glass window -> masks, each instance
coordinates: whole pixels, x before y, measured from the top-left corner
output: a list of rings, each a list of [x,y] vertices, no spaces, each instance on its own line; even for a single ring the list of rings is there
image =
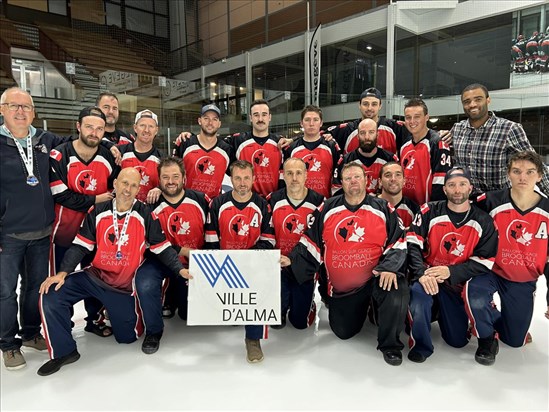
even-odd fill
[[[154,11],[153,6],[154,5],[153,1],[147,0],[126,0],[125,3],[127,7],[130,7],[143,10],[150,11]]]
[[[48,0],[48,10],[50,13],[62,15],[66,16],[67,14],[67,1],[65,0]]]
[[[167,38],[168,36],[168,31],[169,25],[168,18],[157,15],[155,17],[156,34],[157,36]]]
[[[114,4],[106,3],[106,24],[109,25],[114,25],[120,27],[122,27],[121,15],[120,6]]]
[[[154,35],[153,15],[149,13],[140,11],[134,9],[126,8],[126,29],[147,34]]]
[[[167,0],[155,0],[155,12],[160,14],[167,15],[168,15],[168,5]]]

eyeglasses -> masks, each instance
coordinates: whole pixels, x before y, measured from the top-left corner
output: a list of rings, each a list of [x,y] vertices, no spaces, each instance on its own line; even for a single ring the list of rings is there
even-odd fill
[[[14,112],[18,111],[20,107],[24,112],[30,112],[34,110],[34,106],[32,105],[23,104],[5,103],[0,104],[2,105],[6,105],[8,106],[8,110]]]

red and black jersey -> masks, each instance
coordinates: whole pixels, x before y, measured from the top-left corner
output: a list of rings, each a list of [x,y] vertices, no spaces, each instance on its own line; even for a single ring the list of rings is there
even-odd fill
[[[117,260],[117,238],[113,229],[113,201],[98,204],[90,209],[71,247],[66,253],[60,266],[60,271],[72,272],[86,254],[91,252],[96,248],[97,250],[91,265],[86,271],[94,275],[113,288],[125,291],[131,291],[133,279],[138,268],[141,264],[148,242],[150,251],[158,257],[160,261],[175,273],[179,272],[183,267],[170,243],[165,237],[158,220],[153,219],[149,207],[137,200],[130,211],[118,214],[117,219],[118,228],[121,233],[126,215],[130,213],[129,220],[126,233],[121,240],[121,249],[122,257]]]
[[[542,275],[547,261],[548,246],[549,200],[543,196],[537,205],[526,211],[519,210],[511,199],[510,189],[504,189],[499,191],[490,192],[480,195],[477,199],[481,207],[490,213],[500,234],[498,250],[493,270],[496,274],[511,281],[518,282],[525,282],[536,281],[538,277]]]
[[[422,204],[420,212],[416,216],[407,234],[408,252],[408,267],[413,280],[417,280],[423,275],[426,268],[434,266],[449,266],[450,276],[448,280],[451,285],[457,285],[477,275],[485,273],[493,267],[498,245],[498,234],[493,221],[489,215],[472,204],[469,211],[464,213],[455,213],[448,209],[446,200]]]
[[[434,130],[429,130],[427,135],[416,144],[411,137],[402,147],[400,153],[400,160],[404,171],[405,181],[402,194],[420,205],[429,201],[445,200],[446,198],[443,189],[445,173],[452,167],[449,146],[440,140],[440,136]]]
[[[390,204],[382,199],[366,195],[361,204],[352,207],[345,202],[344,195],[333,197],[325,201],[311,227],[302,237],[289,256],[292,262],[291,268],[299,283],[311,280],[323,261],[327,274],[329,295],[347,293],[363,286],[373,275],[373,270],[392,272],[404,277],[406,253],[405,233],[395,210]]]
[[[406,230],[409,229],[415,216],[420,210],[419,205],[414,202],[407,197],[403,196],[400,202],[396,205],[392,205],[396,210]]]
[[[121,168],[133,167],[139,171],[141,175],[140,188],[137,197],[138,200],[145,202],[148,192],[152,189],[158,186],[159,180],[157,168],[163,155],[155,146],[148,153],[140,153],[136,151],[133,143],[129,143],[118,147],[122,155]]]
[[[211,202],[208,220],[206,227],[206,241],[208,249],[230,249],[235,250],[258,249],[272,249],[275,242],[273,229],[270,225],[270,218],[267,201],[254,192],[248,202],[243,203],[233,200],[232,191],[220,195]]]
[[[366,157],[362,155],[358,149],[345,155],[338,169],[337,177],[338,181],[341,181],[341,170],[346,163],[357,163],[361,165],[366,173],[366,181],[367,179],[366,189],[367,193],[374,193],[378,190],[380,177],[380,173],[382,166],[388,162],[393,161],[398,162],[398,158],[393,154],[378,147],[376,153],[373,157]]]
[[[205,226],[208,213],[208,206],[210,199],[204,194],[200,192],[186,189],[183,198],[176,204],[170,204],[162,195],[153,208],[152,215],[154,219],[158,219],[166,237],[174,247],[178,250],[182,247],[186,247],[192,249],[201,249],[205,241]],[[188,267],[188,262],[186,257],[180,255],[181,262]]]
[[[264,138],[254,136],[249,132],[235,134],[226,139],[232,146],[237,160],[245,160],[251,163],[254,169],[254,181],[253,190],[261,196],[265,197],[270,193],[278,189],[282,164],[282,152],[277,146],[280,136],[272,134]]]
[[[395,154],[399,153],[402,146],[409,134],[403,122],[385,118],[379,118],[378,123],[378,128],[377,145],[387,151]],[[336,140],[339,146],[343,150],[343,154],[349,153],[355,150],[359,147],[358,130],[358,124],[364,119],[358,119],[352,122],[344,123],[337,126],[329,127],[327,130]]]
[[[50,151],[50,186],[55,203],[55,218],[53,230],[53,241],[60,246],[69,247],[75,237],[88,209],[95,203],[96,195],[102,194],[112,189],[113,174],[116,167],[114,158],[110,151],[101,145],[98,146],[96,154],[88,161],[82,160],[74,148],[73,142],[68,142]]]
[[[274,229],[276,243],[275,248],[280,249],[282,254],[287,256],[299,241],[304,232],[310,227],[314,219],[313,215],[323,203],[324,197],[313,190],[309,189],[306,196],[300,204],[294,205],[288,198],[286,189],[281,189],[266,197],[269,204],[269,210],[271,214],[271,223]]]
[[[306,142],[302,136],[289,145],[284,152],[284,160],[293,157],[302,159],[305,163],[307,168],[307,178],[305,183],[306,187],[315,191],[327,198],[331,196],[331,188],[335,170],[341,162],[340,149],[334,139],[328,142],[322,137],[314,142]]]
[[[105,131],[104,134],[103,139],[113,143],[117,145],[124,145],[135,142],[135,138],[131,134],[119,129],[116,129],[112,132]]]
[[[202,192],[212,199],[218,196],[221,192],[222,183],[232,159],[232,148],[222,140],[218,140],[215,146],[209,149],[205,149],[200,143],[196,135],[191,135],[190,138],[175,144],[173,155],[182,158],[185,167],[186,175],[186,183],[185,188]]]

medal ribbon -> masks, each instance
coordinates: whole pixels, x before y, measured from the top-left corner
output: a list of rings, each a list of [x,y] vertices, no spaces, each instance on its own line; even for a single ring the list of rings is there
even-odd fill
[[[19,142],[17,138],[10,134],[18,150],[20,156],[26,169],[27,173],[27,177],[34,176],[33,167],[33,154],[32,139],[29,133],[27,137],[27,156],[22,146]]]
[[[134,198],[132,205],[126,214],[123,225],[122,229],[119,233],[118,223],[116,203],[116,198],[113,201],[113,226],[115,235],[117,242],[117,255],[121,252],[122,240],[126,233],[128,226],[130,218],[131,212],[136,201]]]

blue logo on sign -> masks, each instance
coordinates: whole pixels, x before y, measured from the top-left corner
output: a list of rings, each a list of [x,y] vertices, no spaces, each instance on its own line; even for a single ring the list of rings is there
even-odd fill
[[[241,273],[232,259],[227,255],[220,266],[213,256],[210,254],[198,254],[193,256],[196,260],[200,268],[206,277],[211,286],[214,287],[220,277],[224,279],[225,283],[231,288],[249,288],[249,286]]]

